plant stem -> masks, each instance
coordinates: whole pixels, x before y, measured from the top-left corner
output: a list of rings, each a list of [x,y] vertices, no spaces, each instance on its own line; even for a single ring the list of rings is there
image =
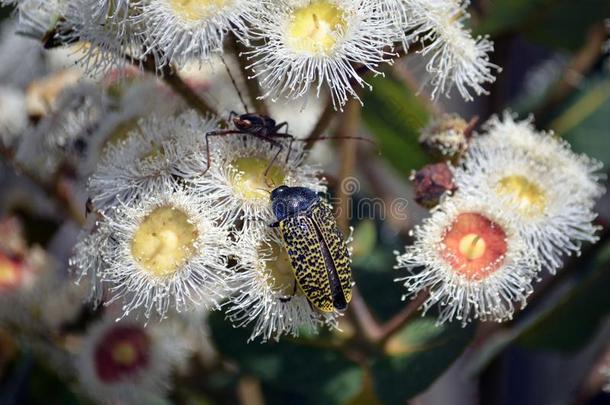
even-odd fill
[[[545,103],[537,109],[534,114],[537,118],[538,124],[546,124],[553,113],[573,92],[579,88],[582,81],[585,76],[594,66],[601,56],[604,42],[606,38],[606,31],[604,25],[596,25],[591,29],[583,47],[577,52],[563,72],[559,81],[552,87]]]
[[[401,329],[417,314],[419,309],[421,306],[429,296],[428,291],[424,290],[419,293],[416,297],[403,308],[404,309],[383,325],[380,330],[380,334],[377,339],[381,343],[385,342]]]
[[[357,133],[360,125],[361,111],[361,106],[357,100],[351,99],[346,106],[345,114],[337,133],[339,137],[345,138],[341,143],[340,154],[340,160],[341,164],[338,177],[341,184],[338,185],[338,193],[339,205],[337,209],[338,213],[337,221],[340,229],[346,234],[349,230],[351,195],[345,186],[343,188],[343,182],[350,178],[353,174],[355,169],[357,152],[357,144],[355,140],[346,138],[354,137]]]
[[[340,181],[337,188],[339,201],[337,209],[337,222],[340,229],[346,234],[349,232],[349,227],[351,208],[351,194],[347,188],[343,186],[343,182],[350,178],[353,174],[355,170],[357,151],[357,144],[355,140],[345,139],[341,144],[340,155],[340,159],[341,165],[338,177]],[[350,310],[347,314],[353,322],[356,330],[357,338],[370,342],[374,342],[379,333],[379,328],[378,324],[360,293],[358,289],[354,287],[352,291],[352,299]],[[352,99],[346,104],[345,114],[337,133],[341,137],[346,137],[355,136],[359,129],[361,114],[361,106],[358,100]],[[332,107],[332,103],[330,103],[330,107],[333,112]]]
[[[366,342],[376,343],[381,335],[381,328],[378,322],[370,310],[364,299],[357,288],[355,286],[352,291],[352,300],[350,306],[350,310],[348,313],[354,323],[356,330],[362,339],[363,337]]]
[[[329,95],[327,100],[326,105],[315,126],[306,139],[305,149],[311,149],[317,140],[321,137],[323,133],[328,127],[332,121],[335,116],[336,112],[333,105],[332,100]]]

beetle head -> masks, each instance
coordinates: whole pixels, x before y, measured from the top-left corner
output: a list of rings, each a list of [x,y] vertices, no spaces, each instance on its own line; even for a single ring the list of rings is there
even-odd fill
[[[273,190],[271,194],[272,209],[278,221],[281,221],[286,218],[305,211],[319,201],[319,197],[315,191],[304,187],[290,187],[283,185]]]

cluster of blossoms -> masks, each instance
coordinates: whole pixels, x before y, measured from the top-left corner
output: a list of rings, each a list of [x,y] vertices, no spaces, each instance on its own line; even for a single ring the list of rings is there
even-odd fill
[[[573,153],[568,144],[551,133],[537,131],[530,120],[518,122],[508,112],[502,117],[494,117],[483,127],[486,133],[455,143],[455,136],[464,129],[464,125],[433,125],[423,141],[443,142],[443,151],[453,150],[460,161],[442,171],[437,166],[422,172],[428,183],[421,181],[421,175],[414,178],[432,191],[431,183],[443,190],[458,190],[450,195],[445,195],[422,226],[414,230],[415,243],[398,256],[398,268],[408,268],[411,274],[397,281],[403,281],[409,295],[426,291],[429,295],[424,304],[425,310],[439,303],[439,322],[460,320],[465,324],[474,319],[502,322],[513,317],[516,302],[524,306],[533,284],[543,270],[554,274],[562,265],[565,256],[579,253],[583,243],[597,241],[594,203],[605,192],[600,183],[601,162]],[[448,117],[446,121],[455,121],[455,117]],[[439,180],[448,178],[445,183]]]
[[[252,79],[261,84],[263,98],[300,98],[313,89],[319,94],[322,90],[329,91],[334,107],[340,110],[350,97],[358,98],[358,87],[370,87],[362,77],[365,72],[380,74],[384,64],[391,64],[396,58],[414,48],[425,58],[433,96],[442,93],[448,94],[454,86],[465,99],[472,100],[472,94],[485,94],[484,84],[494,81],[494,73],[500,69],[489,61],[488,52],[493,51],[493,44],[487,38],[474,38],[464,24],[467,17],[468,0],[219,0],[193,1],[162,0],[4,0],[3,3],[17,3],[23,32],[46,40],[48,47],[63,43],[80,43],[83,63],[89,72],[105,71],[131,63],[155,67],[161,73],[171,66],[181,67],[193,61],[206,62],[214,55],[223,54],[230,41],[238,48]]]
[[[322,323],[334,324],[337,313],[322,314],[314,310],[300,291],[296,289],[291,266],[278,234],[269,225],[275,221],[270,202],[270,192],[279,185],[303,186],[322,193],[326,188],[316,169],[304,162],[305,153],[300,142],[287,142],[279,148],[271,147],[267,141],[249,136],[205,136],[219,124],[188,110],[174,118],[161,120],[154,118],[143,120],[122,140],[107,145],[96,170],[89,179],[88,190],[94,212],[89,229],[76,247],[72,263],[82,277],[91,278],[92,300],[109,304],[120,300],[123,316],[165,317],[169,311],[204,311],[218,309],[223,302],[229,318],[237,325],[253,325],[253,337],[276,338],[285,333],[297,334],[301,328],[315,329]]]
[[[304,187],[317,193],[327,192],[326,181],[309,157],[303,141],[286,133],[270,139],[252,134],[224,132],[239,121],[225,122],[221,117],[236,101],[219,102],[230,85],[267,100],[292,99],[300,108],[300,121],[315,124],[303,111],[311,95],[327,94],[334,109],[339,110],[367,84],[365,74],[382,74],[383,68],[411,50],[425,58],[432,97],[456,90],[466,100],[483,93],[499,68],[488,60],[494,45],[485,37],[474,38],[466,27],[468,0],[0,0],[18,8],[19,26],[10,28],[43,41],[47,48],[66,48],[76,66],[57,68],[48,59],[10,77],[27,90],[4,87],[4,71],[0,70],[0,98],[15,108],[0,114],[0,140],[15,164],[54,189],[73,191],[87,206],[86,230],[82,231],[68,264],[83,285],[66,287],[55,270],[53,260],[16,238],[0,246],[0,323],[57,330],[76,319],[82,307],[74,302],[84,294],[97,305],[104,303],[104,314],[79,337],[79,351],[68,356],[85,393],[100,402],[121,403],[156,402],[166,392],[170,373],[182,366],[193,345],[183,328],[191,316],[200,325],[210,311],[223,311],[234,326],[251,328],[251,339],[267,340],[337,325],[340,313],[317,310],[296,282],[294,270],[279,230],[268,226],[276,221],[269,195],[281,185]],[[411,274],[402,278],[409,295],[426,292],[425,310],[439,303],[439,321],[510,320],[517,303],[524,304],[542,270],[555,274],[567,254],[578,253],[583,243],[596,241],[593,204],[601,194],[599,163],[572,152],[566,143],[508,115],[487,122],[484,135],[471,136],[473,125],[454,115],[435,122],[422,132],[422,142],[446,161],[426,168],[414,177],[423,192],[418,201],[435,209],[423,225],[414,230],[415,243],[398,256],[398,267],[410,269]],[[203,105],[213,96],[218,115],[193,111],[162,82],[142,69],[178,78]],[[242,68],[241,82],[218,68],[221,61],[229,72],[236,65]],[[0,223],[1,234],[18,234],[13,223]],[[204,79],[188,72],[206,70],[220,70],[222,79],[207,71]],[[16,51],[5,43],[0,43],[0,56]],[[26,79],[17,76],[25,70],[34,75]],[[287,104],[268,106],[275,112]],[[5,311],[17,305],[25,311]]]

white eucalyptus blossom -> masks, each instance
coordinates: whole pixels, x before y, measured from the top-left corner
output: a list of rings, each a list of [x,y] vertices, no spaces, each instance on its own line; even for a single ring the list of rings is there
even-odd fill
[[[261,7],[261,0],[208,0],[202,1],[188,0],[184,1],[172,0],[149,0],[143,2],[142,11],[133,19],[142,26],[150,52],[159,56],[158,61],[159,66],[170,64],[172,62],[183,65],[194,57],[200,61],[208,59],[213,52],[222,52],[224,38],[233,33],[242,38],[247,29],[246,22],[253,11]]]
[[[114,210],[105,214],[99,230],[107,235],[107,243],[98,249],[105,264],[99,277],[109,288],[107,304],[120,300],[123,304],[123,317],[134,311],[138,314],[142,313],[148,319],[154,314],[162,317],[171,309],[181,312],[194,308],[215,308],[225,296],[227,289],[227,259],[236,250],[229,238],[228,225],[219,221],[220,213],[212,208],[205,199],[191,192],[172,188],[148,193],[129,205],[121,204]]]
[[[530,258],[532,254],[510,215],[503,210],[501,205],[490,203],[489,199],[458,196],[445,200],[421,226],[417,226],[414,231],[415,243],[406,247],[406,253],[397,256],[398,263],[396,267],[409,269],[410,275],[395,279],[404,283],[407,291],[403,298],[428,290],[429,295],[424,304],[424,312],[437,305],[439,313],[438,323],[457,320],[465,324],[475,319],[500,322],[511,319],[517,304],[524,308],[528,296],[532,291],[532,283],[537,270],[536,265]]]
[[[216,128],[217,122],[211,119],[205,119],[191,110],[174,118],[152,117],[139,121],[134,130],[127,134],[126,139],[108,145],[96,170],[89,180],[88,189],[91,199],[97,209],[105,209],[113,206],[118,201],[128,204],[144,195],[153,194],[174,184],[177,178],[186,178],[199,175],[205,170],[198,166],[201,154],[205,154],[203,143],[205,133]]]
[[[503,123],[496,117],[487,125],[489,135],[478,136],[472,143],[462,166],[454,170],[454,181],[460,193],[492,200],[512,215],[531,253],[537,255],[539,262],[553,274],[562,264],[564,254],[578,253],[583,242],[594,243],[598,239],[595,234],[598,228],[593,222],[597,215],[593,210],[595,200],[603,190],[598,181],[597,171],[601,164],[585,156],[580,156],[571,151],[567,143],[547,133],[537,133],[529,121],[517,123],[507,114]]]
[[[606,177],[602,172],[603,164],[599,161],[583,154],[575,153],[568,142],[552,132],[546,131],[538,131],[534,128],[532,115],[527,120],[518,121],[514,115],[509,112],[505,112],[502,117],[494,116],[485,124],[484,128],[486,135],[478,138],[475,142],[483,147],[495,145],[496,148],[517,149],[527,154],[543,166],[553,166],[564,173],[566,177],[572,179],[565,185],[570,187],[571,191],[583,197],[583,203],[593,204],[597,198],[601,197],[606,192],[605,188],[601,183]]]
[[[314,310],[297,285],[295,276],[288,256],[280,237],[270,227],[257,233],[244,234],[239,242],[238,255],[242,268],[231,275],[230,284],[233,290],[226,307],[228,317],[236,327],[252,327],[252,333],[249,340],[259,338],[264,342],[271,339],[278,340],[283,335],[298,336],[300,331],[316,332],[324,325],[333,328],[337,327],[338,312],[325,314]]]
[[[326,192],[325,180],[318,177],[320,171],[315,167],[304,163],[305,153],[302,142],[298,140],[291,142],[289,138],[279,141],[281,147],[253,136],[223,135],[209,137],[210,162],[208,162],[206,152],[198,154],[199,162],[199,174],[205,172],[205,176],[193,177],[193,191],[198,194],[208,196],[214,200],[214,205],[223,212],[227,222],[242,221],[242,230],[264,227],[276,220],[271,209],[270,196],[272,190],[281,185],[306,187],[318,192]]]
[[[170,386],[170,380],[173,371],[182,364],[187,353],[186,343],[180,334],[168,323],[150,325],[146,327],[130,318],[116,322],[112,316],[106,315],[103,320],[91,326],[86,333],[82,346],[75,362],[78,379],[83,390],[92,399],[101,404],[131,404],[161,402]]]
[[[394,21],[374,0],[278,0],[264,2],[263,6],[253,11],[253,24],[251,35],[254,41],[253,49],[247,53],[252,62],[251,69],[265,91],[264,97],[278,98],[283,97],[296,99],[305,95],[311,88],[315,88],[318,96],[323,88],[329,89],[335,109],[341,109],[350,96],[359,99],[355,87],[370,87],[361,77],[359,70],[371,71],[379,75],[379,65],[391,61],[392,54],[385,49],[390,48],[396,34]]]
[[[16,153],[16,160],[35,171],[42,177],[45,178],[53,175],[62,163],[71,163],[76,167],[78,163],[88,152],[88,144],[97,128],[106,108],[106,100],[103,94],[97,86],[89,84],[79,84],[62,92],[58,98],[56,105],[36,126],[30,127],[23,136]]]
[[[468,101],[473,100],[472,92],[477,95],[488,94],[484,85],[495,81],[494,73],[501,69],[490,61],[489,53],[493,51],[493,43],[485,37],[474,38],[464,25],[464,21],[468,18],[467,7],[469,1],[459,0],[403,0],[407,21],[403,43],[406,50],[414,44],[419,44],[422,48],[417,52],[428,58],[426,69],[430,76],[429,81],[433,89],[431,95],[434,99],[439,94],[447,94],[455,87],[463,98]]]
[[[78,48],[74,51],[79,54],[79,60],[86,72],[93,76],[97,76],[113,69],[124,69],[135,64],[139,64],[143,59],[145,38],[139,33],[139,29],[130,18],[117,18],[112,9],[108,10],[109,15],[100,15],[100,0],[77,0],[69,3],[57,31],[58,40],[62,41],[67,44],[75,43]],[[123,5],[128,4],[122,1]]]

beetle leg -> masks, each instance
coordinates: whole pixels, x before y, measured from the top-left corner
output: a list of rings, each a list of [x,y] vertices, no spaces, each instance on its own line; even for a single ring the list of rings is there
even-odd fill
[[[297,287],[297,283],[295,279],[293,286],[293,290],[290,296],[286,297],[281,297],[279,298],[280,302],[284,302],[282,303],[289,302],[292,298],[292,297],[296,295]]]

